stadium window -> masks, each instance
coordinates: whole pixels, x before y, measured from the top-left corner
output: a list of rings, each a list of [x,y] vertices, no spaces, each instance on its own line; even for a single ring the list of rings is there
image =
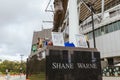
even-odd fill
[[[109,24],[108,29],[108,33],[115,31],[114,30],[114,24],[112,23],[113,24]]]
[[[112,32],[116,30],[114,30],[115,23],[112,23],[111,27],[112,25]]]
[[[105,28],[105,33],[108,33],[108,29],[109,25],[106,25]]]
[[[114,24],[114,31],[118,30],[119,29],[118,24],[116,21]]]
[[[98,31],[98,36],[102,35],[101,34],[101,28],[99,28]]]
[[[116,22],[118,23],[119,31],[120,29],[120,21]]]
[[[102,27],[101,28],[101,35],[105,34],[105,26],[104,26]]]
[[[118,30],[120,30],[120,21],[118,21],[113,23],[100,27],[102,28],[100,28],[95,30],[95,37],[97,37],[111,32]],[[88,37],[88,39],[92,39],[93,37],[93,32],[90,32],[86,34]]]
[[[99,36],[98,35],[98,31],[96,29],[95,31],[95,37]]]
[[[95,31],[95,37],[97,37],[101,35],[101,28],[100,28],[96,30]]]

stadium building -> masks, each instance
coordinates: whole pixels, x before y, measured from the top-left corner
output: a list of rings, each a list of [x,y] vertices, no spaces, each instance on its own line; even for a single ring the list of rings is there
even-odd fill
[[[120,29],[120,0],[77,0],[77,6],[79,21],[79,32],[87,36],[89,41],[90,47],[92,48],[94,47],[93,34],[93,25],[94,27],[95,39],[96,47],[101,53],[101,59],[109,65],[115,65],[119,63],[120,61]],[[69,20],[68,15],[69,17],[69,11],[67,11],[64,21],[63,20],[62,28],[60,28],[60,31],[67,35],[69,34]],[[93,15],[93,20],[92,17],[92,13]],[[93,24],[92,22],[94,22],[94,26]],[[65,38],[69,38],[67,37],[65,36]]]

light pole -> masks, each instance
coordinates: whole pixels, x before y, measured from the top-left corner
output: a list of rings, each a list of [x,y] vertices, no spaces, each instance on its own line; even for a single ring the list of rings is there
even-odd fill
[[[90,9],[91,7],[91,13],[92,25],[93,36],[93,40],[94,48],[96,48],[96,44],[95,35],[94,25],[94,21],[93,14],[94,10],[91,4]]]
[[[20,56],[21,58],[20,69],[20,73],[22,73],[22,60],[24,55],[21,54]]]
[[[24,55],[21,54],[20,57],[21,55],[21,66],[22,64],[22,60]]]
[[[93,4],[89,2],[86,4],[91,10],[90,9],[91,13],[91,17],[92,21],[91,20],[92,28],[93,36],[93,40],[94,48],[96,48],[96,43],[95,36],[94,23],[93,13],[95,13],[95,11],[93,7],[94,3]]]

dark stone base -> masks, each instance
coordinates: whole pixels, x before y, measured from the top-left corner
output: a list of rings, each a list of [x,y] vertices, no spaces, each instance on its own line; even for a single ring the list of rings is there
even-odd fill
[[[46,72],[47,80],[102,80],[101,71],[100,57],[100,53],[95,49],[91,48],[74,48],[58,47],[49,47],[47,48],[46,63]]]

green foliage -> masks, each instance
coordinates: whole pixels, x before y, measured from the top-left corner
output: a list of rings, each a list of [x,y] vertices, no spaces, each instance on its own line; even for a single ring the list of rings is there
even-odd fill
[[[20,67],[22,66],[22,72],[25,72],[26,68],[26,62],[22,62],[22,64],[20,62],[16,61],[13,61],[5,60],[1,63],[0,64],[0,72],[4,74],[6,73],[6,69],[8,69],[8,71],[12,74],[16,74],[20,72]]]
[[[28,78],[30,78],[30,80],[46,80],[45,77],[45,73],[39,73],[41,74],[32,75]]]

